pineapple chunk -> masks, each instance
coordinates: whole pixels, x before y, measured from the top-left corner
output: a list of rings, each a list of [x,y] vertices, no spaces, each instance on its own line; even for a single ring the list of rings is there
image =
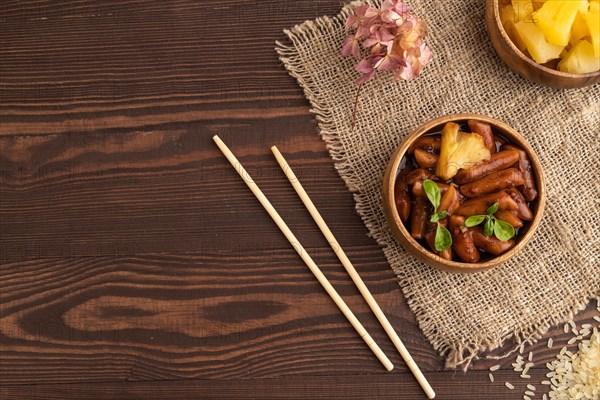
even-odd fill
[[[490,151],[485,145],[483,137],[477,134],[462,132],[459,131],[459,125],[451,122],[447,122],[442,130],[440,156],[436,168],[436,175],[445,180],[449,180],[457,173],[459,168],[465,168],[481,161],[490,159],[491,156]]]
[[[591,4],[595,3],[590,3],[590,10],[585,14],[585,18],[590,37],[591,37],[591,44],[593,45],[594,53],[595,57],[600,57],[600,9],[597,11],[593,11]]]
[[[515,27],[520,37],[524,41],[531,56],[535,62],[542,64],[559,57],[564,47],[565,46],[558,46],[547,42],[541,29],[535,24],[520,21],[522,22],[516,22]]]
[[[545,1],[543,0],[535,0],[532,2],[533,4],[534,11],[536,11],[543,6],[543,5]]]
[[[571,73],[588,73],[600,70],[600,57],[596,57],[594,54],[594,49],[591,43],[586,40],[580,40],[568,53],[560,62],[557,67],[561,71]]]
[[[516,19],[514,22],[523,21],[528,20],[526,21],[531,22],[531,15],[534,10],[534,6],[532,0],[512,0],[511,2],[513,10],[514,10]]]
[[[585,13],[588,9],[588,0],[547,0],[544,4],[538,11],[534,12],[532,16],[535,24],[539,26],[543,32],[546,39],[549,43],[560,46],[566,46],[569,42],[569,38],[572,26],[578,11]]]
[[[524,42],[520,37],[515,28],[516,15],[514,10],[511,5],[507,5],[501,9],[500,16],[501,21],[504,28],[509,37],[515,46],[522,52],[524,51],[526,47]]]
[[[571,31],[569,42],[571,45],[575,45],[579,40],[590,34],[588,28],[585,14],[581,12],[577,12],[576,16],[572,26]]]

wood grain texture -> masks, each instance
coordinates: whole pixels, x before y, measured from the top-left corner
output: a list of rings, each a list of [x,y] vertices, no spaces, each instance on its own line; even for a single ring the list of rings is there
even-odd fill
[[[492,360],[478,360],[469,374],[444,370],[443,361],[421,333],[381,252],[356,214],[352,198],[334,168],[299,86],[285,73],[273,49],[275,40],[284,39],[281,30],[315,16],[337,13],[342,1],[240,1],[237,7],[218,1],[80,1],[67,3],[7,1],[0,3],[0,370],[1,399],[50,398],[421,398],[421,391],[277,165],[269,149],[276,144],[294,168],[303,185],[441,399],[521,399],[521,394],[485,383]],[[395,364],[397,370],[387,375],[212,143],[213,134],[219,134],[240,159],[352,309]],[[555,354],[541,342],[533,346],[537,363],[532,380],[541,380],[543,363]],[[558,346],[569,339],[559,327],[548,332]],[[596,310],[591,306],[577,316],[577,322],[590,321]],[[502,375],[510,376],[511,357],[502,360]]]
[[[97,400],[104,399],[215,399],[300,399],[317,398],[346,400],[351,399],[366,399],[385,398],[405,400],[412,400],[420,398],[418,383],[410,379],[409,373],[395,373],[391,376],[371,375],[284,377],[272,379],[216,380],[198,380],[138,382],[35,385],[26,387],[8,386],[0,386],[0,394],[4,400],[18,400],[26,396],[30,399],[58,399],[71,398]],[[503,371],[495,371],[495,383],[490,383],[487,371],[473,371],[466,374],[458,373],[438,372],[429,374],[429,378],[437,392],[436,399],[457,400],[473,400],[490,399],[495,400],[522,399],[527,384],[530,380],[519,379],[515,372]],[[544,377],[540,371],[533,371],[531,381],[541,381]],[[545,386],[536,384],[537,398],[541,398],[541,393],[546,393]],[[512,382],[516,389],[510,390],[503,384],[507,381]]]
[[[191,121],[217,121],[232,122],[307,115],[307,103],[284,71],[274,51],[274,40],[283,38],[282,30],[311,17],[339,12],[340,2],[312,0],[293,2],[242,0],[235,6],[213,1],[174,1],[166,3],[155,1],[111,1],[107,2],[81,1],[65,4],[48,1],[25,2],[5,1],[1,4],[2,32],[0,43],[2,50],[2,122],[0,134],[38,134],[88,132],[97,130],[150,129],[159,126],[187,125]]]

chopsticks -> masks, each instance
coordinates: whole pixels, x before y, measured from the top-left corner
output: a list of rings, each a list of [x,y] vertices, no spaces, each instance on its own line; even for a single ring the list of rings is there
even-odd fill
[[[216,134],[213,139],[219,148],[247,185],[274,221],[290,243],[335,303],[368,346],[388,371],[393,370],[393,365],[349,308],[318,267],[278,213],[254,181],[235,156]]]
[[[364,298],[395,346],[426,394],[429,399],[435,398],[435,393],[415,362],[367,287],[337,241],[335,237],[331,231],[285,159],[275,145],[271,149],[277,161],[288,179],[329,243]]]

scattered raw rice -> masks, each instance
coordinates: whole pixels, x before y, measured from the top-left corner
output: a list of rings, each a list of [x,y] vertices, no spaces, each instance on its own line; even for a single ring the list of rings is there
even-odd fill
[[[494,382],[494,377],[492,373],[489,373],[489,378],[490,382],[494,383],[492,382]]]
[[[547,380],[543,380],[541,383],[541,384],[546,385],[550,385],[551,383],[551,382]]]
[[[575,325],[574,321],[569,321],[569,325],[570,323],[571,328],[576,329],[576,323]]]
[[[547,395],[545,394],[543,394],[542,400],[548,400],[547,397]]]
[[[587,336],[591,333],[589,329],[583,329],[581,330],[580,331],[580,336],[585,337]]]
[[[523,398],[523,400],[533,400],[531,398],[526,395],[524,395]]]
[[[490,371],[495,371],[499,369],[500,367],[500,365],[495,365],[489,368]]]
[[[531,377],[531,375],[520,375],[521,378],[526,379],[530,379]]]
[[[553,339],[551,338],[549,338],[547,343],[547,347],[550,348],[552,348],[553,343]]]
[[[525,395],[530,396],[535,396],[535,393],[531,391],[525,391]]]
[[[531,350],[528,355],[528,361],[532,361],[533,357],[533,354]]]
[[[579,335],[577,334],[579,333],[577,329],[573,328],[575,329],[572,329],[572,333],[575,335]]]
[[[581,340],[578,346],[578,350],[575,354],[566,351],[562,354],[557,355],[556,359],[552,362],[553,370],[547,375],[550,379],[552,386],[548,397],[552,400],[573,399],[596,399],[600,398],[600,334],[595,330],[593,335],[589,339]]]
[[[567,343],[569,345],[570,345],[576,342],[577,341],[577,337],[574,337],[570,339]]]
[[[568,333],[570,328],[569,325],[570,324],[565,324],[564,327],[564,333]]]
[[[563,347],[560,351],[561,356],[562,355],[567,351],[567,347]]]
[[[592,325],[590,324],[584,324],[580,327],[583,329],[591,329],[592,327]]]
[[[537,390],[535,389],[537,388],[533,385],[529,384],[528,383],[527,388],[533,391]]]
[[[524,351],[524,343],[521,343],[519,350],[519,354],[520,353],[522,354]]]
[[[514,387],[511,383],[507,382],[505,382],[505,386],[510,389],[512,389],[510,390],[514,389]]]
[[[595,316],[592,318],[598,322],[600,322],[600,317],[599,316]]]

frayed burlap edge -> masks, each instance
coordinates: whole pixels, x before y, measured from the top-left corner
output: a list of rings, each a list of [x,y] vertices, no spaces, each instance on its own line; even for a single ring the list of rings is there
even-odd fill
[[[362,206],[366,200],[360,190],[352,165],[348,163],[346,153],[339,140],[337,128],[330,113],[327,98],[320,93],[318,85],[307,71],[298,52],[298,47],[313,38],[330,33],[342,27],[347,16],[354,7],[363,2],[354,2],[345,6],[336,17],[323,16],[313,20],[308,20],[284,32],[290,43],[276,42],[276,51],[289,74],[297,80],[312,107],[310,111],[316,115],[320,134],[335,164],[335,167],[354,197],[357,212],[369,230],[370,234],[382,247],[387,258],[394,257],[382,232],[377,232],[373,218],[369,217],[367,209]],[[506,353],[498,355],[488,355],[487,358],[500,359],[514,353],[521,345],[536,342],[553,326],[573,319],[574,315],[585,308],[591,298],[600,298],[600,291],[591,290],[572,300],[561,313],[535,321],[528,325],[494,337],[477,335],[464,341],[449,343],[445,337],[441,335],[427,318],[424,305],[413,302],[413,294],[407,277],[396,271],[400,286],[411,309],[415,314],[420,328],[437,352],[446,359],[446,368],[462,368],[465,372],[474,359],[478,359],[480,354],[498,349],[508,341],[515,343]]]

